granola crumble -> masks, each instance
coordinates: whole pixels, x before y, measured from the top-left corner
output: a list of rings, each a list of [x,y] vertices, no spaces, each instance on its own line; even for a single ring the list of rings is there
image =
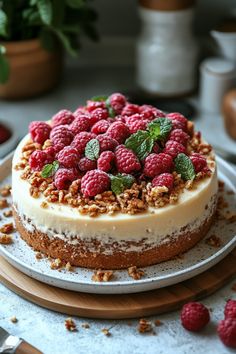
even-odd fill
[[[12,236],[10,235],[5,234],[1,234],[0,237],[0,244],[2,244],[7,245],[12,243],[13,241]]]
[[[209,245],[209,246],[216,247],[216,248],[220,247],[222,243],[221,239],[217,236],[215,235],[211,235],[210,237],[205,240],[205,243]]]
[[[17,323],[18,322],[18,318],[17,320],[16,316],[12,316],[10,319],[11,322],[13,323]]]
[[[8,207],[9,205],[7,199],[0,199],[0,209],[3,209]]]
[[[35,257],[37,260],[41,260],[43,258],[43,254],[41,252],[37,252],[35,253]]]
[[[161,326],[163,323],[159,320],[158,319],[154,321],[155,326]]]
[[[143,270],[139,269],[135,266],[131,266],[133,267],[129,267],[128,270],[128,275],[134,279],[134,280],[138,280],[142,278],[141,277],[146,273]]]
[[[54,270],[56,270],[62,268],[63,264],[62,260],[58,258],[56,259],[51,261],[50,268]]]
[[[8,224],[4,224],[1,228],[0,226],[0,232],[5,234],[9,234],[13,232],[14,230],[14,228],[13,223],[6,223]]]
[[[11,191],[11,186],[9,185],[7,185],[3,187],[0,189],[0,194],[2,197],[6,197],[10,195]]]
[[[141,319],[139,320],[138,329],[139,333],[143,333],[152,332],[152,326],[151,322],[146,319]]]
[[[110,334],[109,329],[105,328],[104,328],[100,331],[106,336],[111,336],[111,332]]]
[[[77,331],[77,329],[76,324],[72,318],[67,318],[65,321],[65,326],[68,331],[73,331],[71,332],[76,331]]]
[[[113,271],[100,270],[96,270],[98,271],[95,271],[92,277],[92,280],[96,282],[106,282],[110,281],[113,277],[114,273]]]
[[[13,213],[11,209],[8,210],[3,212],[3,215],[6,217],[12,217]]]

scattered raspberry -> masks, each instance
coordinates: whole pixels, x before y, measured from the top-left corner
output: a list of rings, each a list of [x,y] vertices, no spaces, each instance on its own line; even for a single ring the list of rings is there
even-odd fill
[[[90,128],[90,118],[88,115],[84,114],[80,114],[76,116],[76,117],[72,123],[69,127],[73,134],[75,135],[79,133],[84,131],[88,131]]]
[[[114,161],[115,155],[112,151],[105,151],[101,153],[100,157],[99,157],[97,162],[98,166],[98,169],[103,171],[105,172],[109,172],[111,170],[113,161]]]
[[[70,146],[66,146],[58,153],[57,158],[60,164],[67,168],[72,168],[77,166],[78,164],[79,158],[78,151],[74,148]]]
[[[127,139],[130,134],[130,132],[128,126],[121,122],[117,121],[113,123],[112,123],[110,127],[108,129],[106,134],[108,135],[119,142],[121,144]]]
[[[54,183],[57,189],[59,190],[68,189],[71,183],[72,182],[78,178],[78,174],[76,170],[77,169],[72,168],[68,169],[65,168],[61,168],[56,171],[54,178]]]
[[[198,153],[192,153],[190,157],[191,160],[194,166],[195,172],[197,173],[201,171],[206,167],[207,167],[207,162],[205,157]]]
[[[165,117],[165,114],[160,110],[150,105],[143,105],[139,107],[139,109],[141,116],[145,119],[152,120],[157,117]]]
[[[91,140],[97,137],[96,136],[96,135],[92,133],[88,132],[82,132],[78,134],[74,137],[74,138],[72,142],[71,146],[76,148],[79,154],[81,155],[83,154],[87,143]]]
[[[115,151],[115,155],[116,165],[118,172],[125,173],[132,173],[141,169],[141,165],[138,159],[132,150],[128,149],[125,146],[121,145],[117,147]]]
[[[109,102],[111,106],[117,114],[121,114],[122,110],[124,107],[126,103],[126,97],[123,95],[119,93],[113,93],[109,98]]]
[[[163,174],[156,176],[152,181],[152,186],[155,187],[159,186],[163,186],[167,187],[170,192],[173,189],[174,181],[173,175],[169,173],[163,173]]]
[[[91,112],[90,115],[90,126],[92,126],[97,122],[101,120],[104,120],[108,118],[108,112],[106,108],[97,108]]]
[[[148,177],[153,178],[156,176],[166,172],[170,172],[173,166],[173,163],[172,158],[170,155],[163,153],[158,154],[152,153],[145,159],[145,163],[143,173]]]
[[[64,109],[60,111],[52,117],[52,127],[55,127],[61,125],[68,125],[72,123],[74,119],[74,116],[72,112]]]
[[[34,121],[30,123],[29,128],[29,132],[33,141],[37,143],[42,144],[48,139],[51,131],[51,127],[46,122],[38,121]]]
[[[97,136],[97,140],[99,141],[100,147],[100,152],[107,151],[107,150],[114,151],[115,149],[119,144],[116,140],[107,135],[103,134]]]
[[[170,119],[171,119],[172,123],[173,129],[181,129],[187,132],[187,123],[188,121],[182,114],[178,113],[168,113],[166,117]]]
[[[50,138],[53,144],[55,149],[57,152],[64,148],[65,146],[70,145],[71,142],[73,138],[73,133],[65,126],[63,124],[52,129],[51,133],[50,134]]]
[[[147,120],[137,120],[135,121],[129,125],[129,129],[131,134],[135,133],[139,130],[146,130],[147,126],[147,124],[150,122]]]
[[[165,147],[163,151],[164,153],[168,154],[174,158],[180,153],[185,153],[186,150],[184,146],[181,144],[177,142],[172,140],[168,140],[166,143]]]
[[[230,300],[232,299],[228,300],[225,306],[224,315],[225,315],[225,319],[229,318],[233,318],[236,319],[236,300]]]
[[[169,136],[169,140],[175,141],[181,144],[186,147],[187,143],[189,139],[190,138],[188,134],[181,129],[176,129],[172,130]]]
[[[81,182],[81,190],[82,192],[85,197],[92,197],[104,192],[104,191],[109,190],[110,186],[110,179],[108,175],[104,172],[99,170],[91,170],[93,171],[89,171],[82,177]]]
[[[80,170],[84,172],[87,171],[93,170],[97,168],[97,161],[95,160],[91,160],[85,157],[83,157],[79,162],[78,166]]]
[[[87,103],[87,110],[88,112],[92,112],[94,110],[98,108],[105,108],[105,101],[96,101],[88,100]]]
[[[236,319],[234,318],[227,318],[227,319],[220,321],[218,325],[217,330],[219,336],[221,340],[225,345],[229,347],[236,348]]]
[[[96,135],[105,133],[108,129],[110,125],[110,123],[106,120],[101,120],[99,121],[92,126],[91,131],[92,133],[96,134]]]
[[[48,154],[43,150],[35,150],[31,155],[29,159],[29,165],[32,170],[37,171],[41,171],[44,166],[45,165],[49,163],[53,162],[53,160],[50,155],[46,155]]]
[[[181,313],[181,321],[184,328],[190,331],[199,331],[209,323],[210,317],[209,311],[203,304],[196,302],[189,302],[183,306]]]
[[[139,113],[139,106],[135,104],[127,103],[123,109],[121,114],[123,115],[121,116],[130,116],[136,113]]]

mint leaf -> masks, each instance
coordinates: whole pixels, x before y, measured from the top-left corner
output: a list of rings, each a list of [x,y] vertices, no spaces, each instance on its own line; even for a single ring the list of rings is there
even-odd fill
[[[157,140],[159,138],[161,131],[160,124],[157,122],[154,121],[148,124],[148,131],[150,132],[150,136],[155,140]]]
[[[106,101],[108,98],[108,96],[102,95],[97,95],[99,96],[94,96],[90,99],[91,101],[100,102]]]
[[[112,191],[116,194],[120,194],[126,189],[130,188],[135,181],[135,179],[132,175],[126,174],[117,174],[116,176],[112,175],[108,175],[110,176],[111,183],[111,187]]]
[[[110,104],[109,98],[107,98],[106,103],[106,107],[108,111],[109,115],[109,117],[114,118],[116,116],[116,112],[115,111]]]
[[[148,129],[152,135],[153,133],[156,140],[166,140],[172,128],[172,123],[170,119],[162,117],[161,117],[152,121],[148,126]],[[160,129],[159,135],[157,135],[158,133],[157,125]]]
[[[100,148],[99,141],[96,139],[92,139],[86,144],[85,151],[85,155],[88,159],[93,160],[93,161],[98,159],[99,155]]]
[[[53,176],[55,174],[59,167],[59,162],[57,161],[55,161],[51,164],[47,164],[44,166],[42,171],[41,174],[43,178],[47,178]]]
[[[195,172],[193,164],[191,160],[188,156],[183,153],[179,153],[175,160],[175,169],[177,172],[177,173],[181,174],[182,179],[185,180],[189,180],[194,179],[195,176]]]
[[[154,140],[150,135],[149,131],[144,131],[140,130],[130,136],[125,142],[125,146],[133,151],[140,160],[143,160],[152,150],[155,141]]]

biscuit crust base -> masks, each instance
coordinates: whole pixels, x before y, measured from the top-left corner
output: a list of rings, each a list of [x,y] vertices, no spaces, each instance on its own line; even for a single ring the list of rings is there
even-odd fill
[[[47,256],[53,258],[58,258],[65,262],[70,262],[71,265],[95,269],[118,269],[127,268],[131,266],[143,267],[169,260],[185,252],[190,249],[204,237],[208,231],[214,219],[215,207],[212,214],[198,229],[191,232],[184,231],[176,238],[174,238],[168,242],[160,244],[150,249],[145,249],[145,243],[141,252],[126,252],[123,250],[118,251],[116,244],[116,249],[109,255],[105,254],[100,251],[96,252],[91,252],[81,239],[78,244],[74,245],[68,243],[58,238],[50,238],[45,234],[36,229],[34,232],[29,232],[24,226],[15,208],[13,208],[13,214],[17,230],[18,230],[23,240],[36,251],[41,252]],[[136,245],[140,246],[145,241],[139,241]],[[108,246],[112,248],[112,245]]]

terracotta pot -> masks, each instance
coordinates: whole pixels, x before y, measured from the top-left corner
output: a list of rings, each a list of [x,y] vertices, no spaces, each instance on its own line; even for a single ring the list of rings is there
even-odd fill
[[[7,57],[10,64],[10,76],[8,81],[4,84],[0,84],[0,97],[8,99],[18,99],[32,97],[43,93],[51,89],[59,82],[62,69],[62,52],[49,52],[42,48],[40,41],[37,39],[32,40],[13,42],[8,42],[2,43],[6,48]]]

